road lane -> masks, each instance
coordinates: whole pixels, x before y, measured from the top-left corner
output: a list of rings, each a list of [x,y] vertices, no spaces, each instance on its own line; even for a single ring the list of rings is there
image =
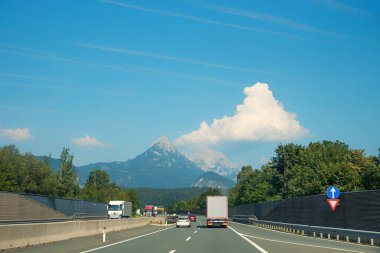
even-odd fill
[[[320,253],[356,253],[361,252],[376,253],[380,253],[380,248],[364,245],[360,245],[351,243],[341,242],[333,240],[323,239],[310,237],[275,231],[249,225],[232,222],[230,222],[230,227],[236,230],[248,239],[256,243],[269,252],[297,252]]]
[[[192,222],[191,228],[180,228],[149,225],[139,228],[110,233],[107,234],[107,241],[105,244],[101,242],[102,236],[100,235],[79,238],[38,246],[15,250],[10,250],[11,253],[15,252],[45,253],[50,252],[67,253],[79,252],[96,253],[140,252],[187,253],[193,252],[200,253],[207,252],[228,253],[232,252],[237,253],[249,252],[258,253],[288,253],[292,252],[323,253],[380,253],[380,249],[377,247],[363,246],[350,243],[338,242],[331,240],[308,237],[274,231],[240,223],[230,222],[228,228],[208,228],[202,224],[206,224],[204,217],[198,217],[198,223]]]
[[[155,231],[150,233],[145,234],[135,237],[134,237],[124,240],[109,244],[95,248],[88,250],[80,252],[81,253],[86,253],[95,252],[93,251],[99,252],[103,250],[103,249],[114,248],[114,246],[116,246],[124,244],[124,245],[128,242],[152,235],[158,233],[165,231],[169,229],[171,229],[174,227],[170,227],[168,228],[164,228],[160,230]]]
[[[77,238],[61,241],[28,247],[7,250],[4,252],[11,253],[72,253],[76,253],[106,245],[142,235],[150,233],[156,231],[164,229],[165,227],[153,225],[147,225],[142,227],[129,229],[121,231],[107,233],[106,243],[102,243],[102,234]]]
[[[191,240],[190,240],[185,243],[179,241],[175,243],[176,247],[177,253],[182,252],[188,253],[195,252],[201,253],[206,252],[228,253],[232,252],[237,253],[247,253],[245,252],[262,253],[259,251],[248,242],[243,239],[238,235],[229,229],[223,228],[208,228],[202,224],[206,224],[206,220],[202,217],[197,217],[198,229],[193,232]],[[170,231],[175,233],[177,229]]]
[[[268,252],[258,245],[251,240],[248,239],[247,236],[242,234],[234,229],[230,227],[228,228],[230,229],[236,233],[238,235],[249,243],[262,253],[268,253]]]
[[[192,223],[192,228],[173,228],[141,238],[124,242],[107,247],[101,248],[91,252],[98,253],[136,252],[185,252],[189,253],[196,252],[209,252],[228,253],[232,252],[239,253],[245,253],[247,252],[262,253],[231,230],[223,228],[208,228],[201,225],[201,224],[205,224],[205,219],[200,218],[197,223]]]

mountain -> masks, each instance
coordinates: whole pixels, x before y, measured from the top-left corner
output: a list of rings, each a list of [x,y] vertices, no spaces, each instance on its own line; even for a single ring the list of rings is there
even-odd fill
[[[236,181],[236,177],[240,170],[240,165],[229,162],[227,157],[223,153],[209,149],[199,149],[190,154],[186,154],[188,158],[195,163],[204,171],[210,171],[214,172],[219,175]]]
[[[134,158],[125,162],[98,163],[81,166],[77,168],[78,175],[80,179],[80,182],[83,186],[83,179],[87,179],[89,171],[99,169],[106,170],[110,176],[111,180],[118,184],[120,186],[128,188],[146,187],[155,188],[167,188],[190,187],[193,181],[203,173],[203,172],[195,163],[191,161],[176,149],[169,141],[166,137],[160,137],[148,150]]]
[[[50,156],[50,158],[46,156],[35,156],[35,158],[39,160],[44,162],[47,157],[49,160],[50,165],[54,171],[58,171],[61,165],[61,159],[51,158]]]
[[[77,167],[77,169],[76,170],[80,186],[81,184],[83,187],[89,175],[90,171],[96,170],[99,169],[107,171],[110,177],[110,180],[117,183],[119,186],[123,186],[123,182],[125,177],[128,176],[128,171],[126,167],[127,163],[128,162],[99,162]]]
[[[215,173],[215,172],[210,171],[205,173],[198,178],[193,182],[191,186],[200,188],[209,187],[215,188],[228,189],[233,187],[235,183],[231,180]]]

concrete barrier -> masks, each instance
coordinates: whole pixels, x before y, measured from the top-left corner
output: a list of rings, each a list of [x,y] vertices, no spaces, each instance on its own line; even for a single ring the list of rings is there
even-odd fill
[[[78,221],[73,221],[49,223],[18,224],[8,225],[0,225],[0,250],[35,245],[74,238],[78,237],[94,235],[103,233],[103,228],[106,227],[107,232],[110,232],[122,230],[143,226],[148,224],[152,221],[156,222],[163,221],[163,217],[143,217],[141,218],[135,218],[116,220],[100,220]]]

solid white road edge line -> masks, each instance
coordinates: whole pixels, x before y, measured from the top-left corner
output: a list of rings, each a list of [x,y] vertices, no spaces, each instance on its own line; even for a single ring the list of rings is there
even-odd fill
[[[264,230],[272,232],[279,233],[284,235],[288,235],[298,237],[309,238],[315,240],[321,240],[326,241],[326,239],[323,239],[318,237],[314,237],[303,235],[302,235],[291,233],[280,231],[275,230],[267,228],[260,227],[237,222],[231,221],[229,222],[232,223],[239,225],[250,227],[256,229]],[[339,244],[345,244],[345,245],[349,244],[349,243],[343,240],[338,241],[334,240],[328,240],[331,242]],[[364,247],[377,248],[377,246],[373,246],[364,244],[356,244],[352,243],[356,246],[360,247]]]
[[[185,240],[188,241],[192,238],[190,237],[189,237]]]
[[[254,236],[245,234],[241,234],[244,236],[256,239],[268,241],[282,243],[295,245],[311,247],[327,249],[337,250],[340,251],[344,251],[358,253],[363,253],[365,252],[351,250],[338,248],[334,247],[330,247],[322,246],[307,244],[297,243],[284,241],[278,240],[268,239]]]
[[[174,228],[172,227],[168,227],[170,228],[167,228],[156,231],[150,233],[135,237],[121,241],[114,243],[103,246],[96,248],[80,252],[81,253],[86,253],[95,251],[101,249],[109,247],[126,242],[140,238],[150,235],[160,232],[170,229]]]
[[[255,243],[245,237],[245,236],[234,229],[230,227],[227,227],[230,229],[242,238],[248,242],[258,250],[263,253],[268,253],[268,252]]]

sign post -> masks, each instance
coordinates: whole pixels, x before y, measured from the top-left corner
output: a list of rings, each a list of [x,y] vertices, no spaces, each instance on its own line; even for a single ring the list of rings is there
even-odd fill
[[[327,201],[330,206],[333,212],[336,208],[338,206],[340,201],[339,197],[340,195],[340,191],[337,187],[333,186],[330,186],[327,190]]]

